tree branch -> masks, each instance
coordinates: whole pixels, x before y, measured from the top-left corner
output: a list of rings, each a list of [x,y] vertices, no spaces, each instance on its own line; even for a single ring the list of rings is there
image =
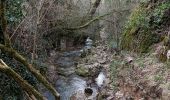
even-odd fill
[[[33,86],[32,86],[26,81],[18,74],[12,69],[5,64],[1,58],[0,60],[0,71],[4,73],[10,77],[12,77],[16,82],[17,80],[17,82],[21,87],[22,88],[27,92],[31,93],[32,94],[39,100],[44,100],[46,99],[42,96],[44,95],[42,95],[36,90],[35,90]]]
[[[130,9],[126,9],[118,11],[119,10],[113,9],[112,11],[103,15],[99,16],[96,17],[82,25],[77,27],[69,28],[64,28],[62,29],[71,30],[77,30],[88,27],[88,26],[94,22],[99,20],[106,16],[107,16],[113,13],[117,13],[121,14],[121,13],[129,10]]]
[[[112,13],[109,13],[96,17],[93,19],[89,21],[83,25],[77,27],[69,28],[65,28],[63,29],[70,30],[76,30],[88,27],[90,24],[98,20],[99,20],[104,17],[111,14]]]
[[[36,77],[38,81],[42,83],[51,93],[55,96],[56,100],[60,100],[60,95],[59,94],[55,89],[42,75],[30,64],[28,62],[25,58],[12,48],[6,47],[5,45],[1,44],[0,45],[0,49],[5,52],[9,54],[9,56],[13,57],[15,59],[21,63],[25,66],[26,66],[27,69]]]

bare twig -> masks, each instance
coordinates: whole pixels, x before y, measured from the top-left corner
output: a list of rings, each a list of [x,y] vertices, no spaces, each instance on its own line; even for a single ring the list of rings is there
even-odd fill
[[[77,30],[88,27],[88,26],[94,22],[99,20],[106,16],[107,16],[113,13],[120,13],[120,14],[125,11],[128,11],[129,9],[122,10],[118,11],[114,9],[112,11],[103,15],[99,16],[96,17],[89,21],[84,24],[77,27],[69,28],[64,28],[62,29],[73,30]]]
[[[10,37],[10,41],[14,35],[15,35],[17,31],[25,21],[26,19],[25,17],[25,19],[21,21],[21,22],[14,31]]]

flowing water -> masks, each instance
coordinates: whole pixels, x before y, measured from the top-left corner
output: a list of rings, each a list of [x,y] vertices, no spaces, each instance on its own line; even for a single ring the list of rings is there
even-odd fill
[[[55,61],[58,66],[57,68],[58,68],[57,70],[59,73],[60,74],[58,79],[55,83],[55,87],[58,92],[59,92],[61,96],[61,100],[70,100],[70,97],[77,92],[81,91],[84,92],[84,89],[87,87],[85,79],[75,74],[75,70],[76,64],[74,63],[77,63],[77,59],[81,59],[80,54],[81,56],[81,51],[72,51],[68,52],[64,52],[61,57],[60,57]],[[48,100],[55,100],[53,96],[52,96],[48,91],[44,93],[44,96],[47,97]],[[95,88],[91,88],[93,89],[93,93],[91,98],[94,98],[97,94],[97,89]],[[90,100],[94,100],[96,99],[92,99]]]

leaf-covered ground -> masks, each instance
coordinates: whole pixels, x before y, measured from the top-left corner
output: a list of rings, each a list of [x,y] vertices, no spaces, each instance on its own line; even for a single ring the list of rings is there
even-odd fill
[[[127,53],[122,53],[121,58],[120,56],[113,58],[116,60],[121,60],[121,63],[119,64],[117,77],[117,86],[118,90],[115,95],[116,99],[121,100],[127,99],[134,100],[169,100],[170,94],[170,78],[169,80],[170,73],[170,69],[168,69],[168,65],[164,63],[162,63],[156,58],[155,53],[153,53],[142,55],[137,55],[130,53],[129,53],[125,52]],[[132,61],[130,62],[128,62],[128,60],[130,57]]]

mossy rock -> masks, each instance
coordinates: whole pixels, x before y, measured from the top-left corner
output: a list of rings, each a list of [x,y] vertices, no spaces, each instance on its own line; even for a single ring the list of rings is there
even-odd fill
[[[86,67],[82,65],[78,65],[78,67],[76,69],[76,74],[77,74],[81,76],[85,77],[89,76],[89,69]]]

